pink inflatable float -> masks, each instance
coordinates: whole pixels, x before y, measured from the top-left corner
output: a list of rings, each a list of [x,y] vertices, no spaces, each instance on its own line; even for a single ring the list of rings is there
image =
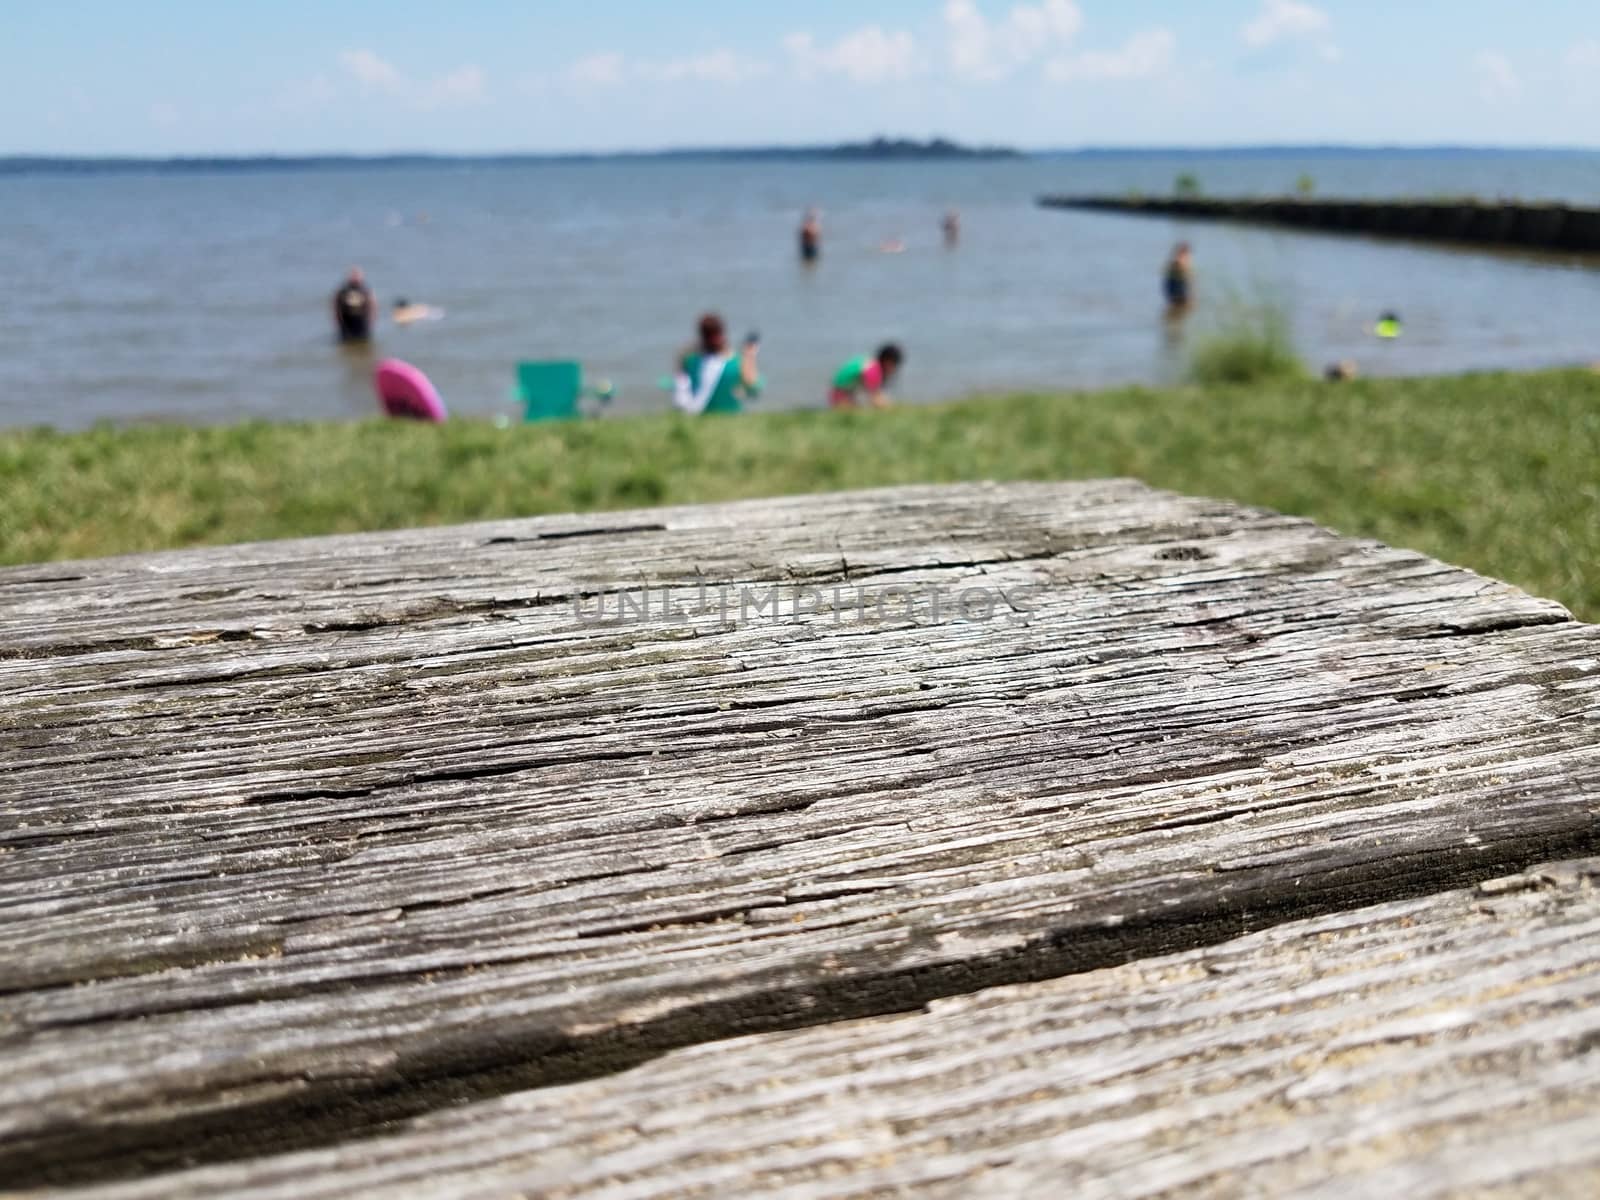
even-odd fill
[[[399,359],[391,359],[378,363],[374,373],[374,386],[383,409],[388,416],[437,423],[445,421],[447,416],[445,405],[433,385],[419,369]]]

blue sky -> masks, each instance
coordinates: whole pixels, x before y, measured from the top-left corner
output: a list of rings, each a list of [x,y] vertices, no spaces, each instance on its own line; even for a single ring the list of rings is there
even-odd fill
[[[589,3],[383,0],[0,0],[0,153],[188,153],[562,150],[818,142],[888,133],[1047,146],[1309,142],[1600,145],[1600,2],[1588,0],[1152,0],[819,0],[791,6],[745,0],[593,0]]]

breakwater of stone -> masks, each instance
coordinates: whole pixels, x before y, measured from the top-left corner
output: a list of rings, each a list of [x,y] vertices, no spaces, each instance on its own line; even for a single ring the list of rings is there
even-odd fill
[[[1349,200],[1298,198],[1109,197],[1044,196],[1039,201],[1043,207],[1119,212],[1126,214],[1237,221],[1297,228],[1496,246],[1527,247],[1570,252],[1600,253],[1600,208],[1466,200]]]

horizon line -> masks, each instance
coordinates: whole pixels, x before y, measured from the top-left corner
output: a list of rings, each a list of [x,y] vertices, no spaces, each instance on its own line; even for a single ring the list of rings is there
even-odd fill
[[[958,142],[942,137],[927,139],[885,137],[858,141],[803,143],[759,143],[566,150],[461,150],[395,149],[369,151],[339,150],[189,151],[169,153],[134,152],[0,151],[0,164],[119,164],[172,165],[197,162],[214,163],[441,161],[542,160],[547,161],[755,154],[823,154],[870,148],[877,141],[931,148],[942,143],[957,152],[949,157],[1009,156],[1032,157],[1155,154],[1188,155],[1242,153],[1408,153],[1428,152],[1536,154],[1541,153],[1600,154],[1600,145],[1550,144],[1505,144],[1441,141],[1394,142],[1320,141],[1181,143],[1118,143],[1023,147]]]

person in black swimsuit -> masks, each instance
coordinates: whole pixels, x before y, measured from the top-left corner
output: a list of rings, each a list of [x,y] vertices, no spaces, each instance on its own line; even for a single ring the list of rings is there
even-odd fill
[[[1166,266],[1163,278],[1163,290],[1170,313],[1176,315],[1186,312],[1192,304],[1193,265],[1191,247],[1186,243],[1181,243],[1175,249]]]
[[[370,340],[376,312],[376,303],[372,292],[365,282],[363,273],[359,267],[354,267],[332,299],[339,340],[347,344],[366,342]]]

